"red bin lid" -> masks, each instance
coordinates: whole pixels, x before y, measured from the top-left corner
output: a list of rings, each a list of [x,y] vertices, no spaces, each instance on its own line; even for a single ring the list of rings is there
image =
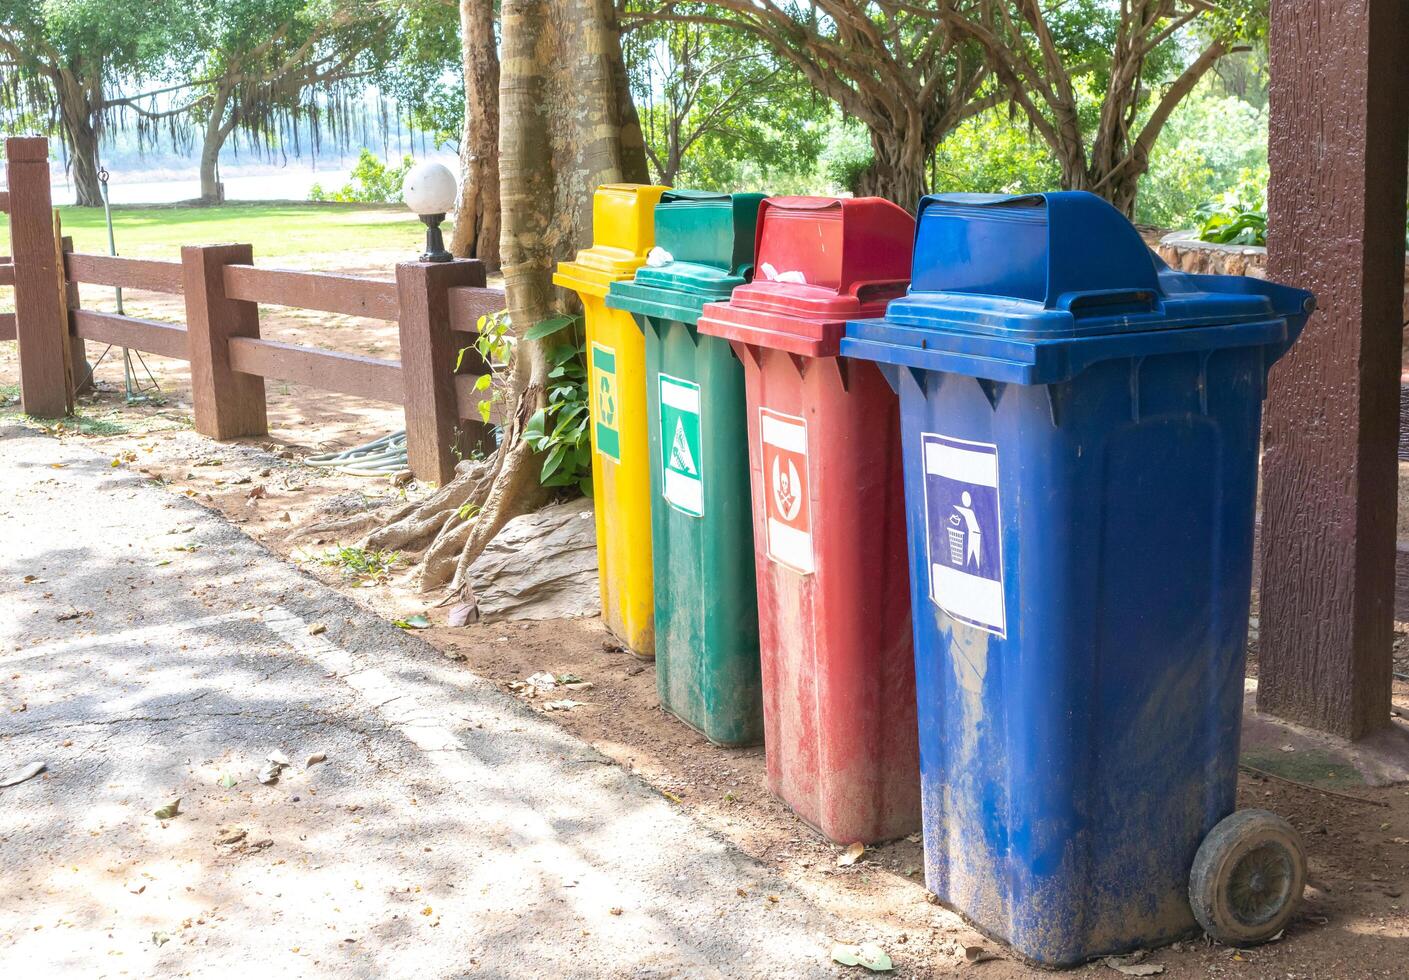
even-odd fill
[[[727,303],[707,304],[698,329],[703,333],[813,356],[835,356],[846,320],[882,316],[887,302],[903,294],[908,286],[915,225],[912,215],[883,198],[791,197],[767,198],[761,204],[757,223],[754,282],[737,287]]]

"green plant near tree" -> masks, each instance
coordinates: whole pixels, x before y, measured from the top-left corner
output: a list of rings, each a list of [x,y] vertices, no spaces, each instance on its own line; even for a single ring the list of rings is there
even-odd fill
[[[532,415],[524,428],[523,438],[534,451],[546,454],[539,475],[540,482],[546,487],[575,488],[588,497],[592,491],[591,451],[585,331],[581,316],[562,314],[536,324],[525,333],[524,340],[557,338],[558,342],[548,346],[546,354],[549,363],[547,404]]]
[[[351,203],[398,203],[402,201],[402,187],[406,174],[415,163],[410,155],[405,155],[398,166],[389,166],[365,147],[360,151],[357,162],[350,172],[350,180],[340,190],[329,192],[316,183],[309,190],[308,199],[312,201],[329,201]]]
[[[1213,243],[1234,245],[1265,246],[1267,231],[1266,199],[1267,191],[1267,175],[1265,171],[1245,171],[1240,176],[1238,183],[1214,199],[1199,206],[1195,212],[1200,240]]]
[[[522,431],[525,442],[536,452],[545,454],[539,475],[541,486],[576,490],[590,497],[592,490],[591,451],[585,332],[581,315],[560,314],[534,325],[520,338],[513,337],[507,311],[481,317],[473,347],[461,351],[457,369],[468,351],[474,349],[490,370],[476,381],[476,392],[489,392],[491,397],[478,403],[481,416],[487,423],[491,418],[493,402],[499,398],[504,386],[495,381],[508,367],[516,340],[532,341],[556,338],[558,342],[548,346],[546,356],[549,364],[547,404],[532,415]],[[461,514],[463,520],[473,514]]]

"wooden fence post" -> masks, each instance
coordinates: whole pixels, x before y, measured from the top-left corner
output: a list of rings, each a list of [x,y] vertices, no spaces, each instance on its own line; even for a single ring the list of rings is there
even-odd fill
[[[73,334],[71,313],[81,308],[79,284],[67,277],[67,255],[74,251],[72,236],[62,236],[60,240],[62,254],[59,267],[59,271],[63,280],[66,300],[65,311],[69,336],[70,372],[73,394],[76,396],[92,388],[93,384],[91,369],[86,356],[86,342]]]
[[[1271,65],[1269,276],[1316,291],[1319,307],[1297,345],[1272,372],[1264,436],[1258,709],[1352,739],[1389,725],[1396,538],[1396,454],[1402,334],[1407,145],[1409,141],[1409,19],[1402,0],[1273,0],[1269,41]]]
[[[459,416],[455,371],[459,350],[469,343],[469,335],[459,335],[451,328],[449,289],[458,286],[484,287],[486,280],[483,263],[475,259],[440,263],[413,262],[397,264],[396,275],[399,306],[399,326],[409,467],[417,478],[444,484],[453,478],[456,462],[483,440],[482,425],[462,424]]]
[[[209,246],[183,246],[181,253],[195,428],[200,433],[219,440],[267,434],[267,421],[264,378],[232,370],[228,340],[233,337],[259,337],[258,305],[254,302],[230,299],[226,295],[223,275],[226,264],[253,264],[251,244],[228,244]]]
[[[63,308],[51,201],[47,138],[41,137],[12,137],[5,140],[10,205],[10,229],[15,277],[14,292],[22,410],[36,417],[57,418],[71,414],[73,406],[68,323]]]

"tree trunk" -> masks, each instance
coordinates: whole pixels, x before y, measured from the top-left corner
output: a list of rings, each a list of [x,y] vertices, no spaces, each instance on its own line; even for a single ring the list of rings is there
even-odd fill
[[[69,154],[69,168],[75,191],[77,205],[84,207],[101,207],[102,193],[98,175],[100,167],[98,117],[83,84],[73,73],[64,70],[57,73],[55,80],[55,90],[60,112],[60,123]]]
[[[874,196],[886,198],[913,213],[926,190],[926,163],[933,150],[933,145],[927,149],[921,145],[921,139],[908,137],[898,132],[883,132],[872,128],[870,135],[873,149],[873,161],[858,175],[853,191],[859,196]]]
[[[516,336],[560,311],[570,299],[550,283],[553,266],[591,238],[592,197],[597,186],[644,175],[644,147],[620,100],[623,68],[612,0],[502,0],[501,11],[503,65],[498,100],[502,120],[497,157],[502,207],[501,253],[512,330]],[[540,457],[521,436],[528,419],[546,404],[549,366],[544,340],[516,342],[508,373],[501,386],[505,419],[498,450],[484,465],[462,466],[455,479],[422,505],[395,513],[388,525],[366,538],[367,545],[425,554],[417,582],[423,591],[445,585],[464,590],[470,565],[506,522],[548,500],[551,493],[539,484]]]
[[[462,184],[450,248],[455,255],[478,258],[491,270],[499,268],[501,227],[499,153],[500,123],[500,67],[494,27],[494,0],[460,0],[460,12],[465,99],[465,113],[460,145]]]
[[[212,101],[204,132],[199,166],[200,196],[201,203],[212,204],[222,203],[224,199],[223,188],[218,180],[218,167],[219,155],[236,122],[234,114],[228,115],[230,89],[223,83],[217,85],[212,95]]]
[[[651,180],[645,150],[645,140],[640,118],[631,93],[629,76],[625,66],[617,7],[611,0],[590,5],[599,21],[604,54],[615,90],[615,118],[618,128],[620,179],[626,182],[645,184]]]

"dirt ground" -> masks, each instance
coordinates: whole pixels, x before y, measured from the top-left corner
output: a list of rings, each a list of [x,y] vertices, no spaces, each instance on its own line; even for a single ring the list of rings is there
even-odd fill
[[[123,405],[121,367],[113,353],[98,368],[99,392],[82,400],[78,420],[53,429],[62,438],[78,438],[111,454],[115,466],[128,466],[221,513],[253,538],[390,619],[424,612],[435,625],[420,633],[461,667],[504,688],[538,671],[577,675],[593,686],[572,696],[584,706],[545,714],[628,770],[634,771],[709,830],[768,863],[809,898],[856,925],[856,939],[878,940],[904,965],[898,975],[921,976],[972,972],[998,979],[1040,975],[927,899],[918,838],[878,846],[853,867],[837,867],[838,849],[815,836],[765,789],[763,749],[725,750],[710,745],[663,713],[657,703],[654,668],[621,651],[596,619],[445,627],[446,608],[408,589],[401,567],[382,577],[353,577],[323,559],[338,542],[294,537],[299,527],[318,515],[418,497],[429,488],[339,475],[301,465],[302,456],[369,440],[401,426],[398,409],[280,383],[268,384],[270,437],[231,444],[210,443],[191,431],[188,381],[184,363],[147,358],[161,388],[157,403]],[[1239,786],[1239,805],[1265,807],[1284,815],[1305,836],[1312,877],[1301,915],[1279,942],[1241,952],[1196,939],[1150,953],[1168,977],[1241,977],[1310,980],[1406,976],[1409,949],[1409,787],[1338,786],[1336,791],[1244,773]],[[265,309],[262,322],[266,337],[380,356],[396,356],[395,325],[349,317]],[[386,276],[394,257],[358,253],[324,256],[321,268]],[[127,312],[157,319],[182,319],[179,298],[129,293]],[[0,385],[16,378],[13,344],[0,345]],[[111,308],[106,290],[84,288],[84,306]],[[1395,704],[1409,713],[1409,684],[1395,682]],[[965,965],[975,946],[997,955],[995,960]],[[1120,976],[1104,964],[1080,968]],[[1395,668],[1409,674],[1409,658]]]

